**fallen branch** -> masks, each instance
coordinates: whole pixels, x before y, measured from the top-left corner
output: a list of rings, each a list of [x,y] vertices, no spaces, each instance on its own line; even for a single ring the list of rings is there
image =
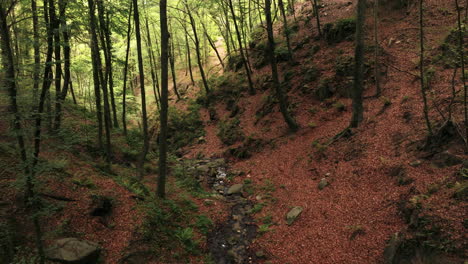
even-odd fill
[[[408,71],[400,69],[390,64],[384,62],[383,64],[400,72],[405,73],[409,75],[413,76],[418,79],[420,78],[420,76],[412,73]]]
[[[49,198],[56,200],[69,202],[73,202],[77,201],[77,200],[61,196],[59,196],[51,194],[40,193],[41,196]]]

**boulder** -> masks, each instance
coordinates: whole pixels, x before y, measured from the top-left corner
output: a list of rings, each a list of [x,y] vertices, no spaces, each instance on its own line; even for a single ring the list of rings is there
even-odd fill
[[[69,264],[93,264],[98,263],[99,256],[101,250],[98,244],[91,242],[74,238],[64,238],[55,241],[52,246],[52,247],[46,250],[46,255],[48,259],[62,263]]]
[[[228,189],[227,194],[228,195],[240,194],[243,190],[243,184],[235,184],[233,185]]]
[[[328,179],[326,178],[322,178],[318,185],[319,190],[323,190],[326,187],[330,185],[330,183]]]
[[[303,210],[303,208],[299,206],[295,206],[297,207],[294,207],[288,212],[286,216],[286,220],[288,225],[292,225],[297,218],[299,217]]]

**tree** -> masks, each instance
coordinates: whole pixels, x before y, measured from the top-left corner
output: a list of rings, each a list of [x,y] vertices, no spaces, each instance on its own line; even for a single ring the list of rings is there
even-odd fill
[[[363,94],[364,78],[363,74],[364,68],[364,35],[365,11],[365,0],[358,0],[357,7],[356,31],[355,50],[355,64],[354,71],[353,94],[353,98],[352,107],[353,109],[351,122],[350,127],[357,128],[363,119]]]
[[[149,148],[148,122],[146,106],[146,95],[144,81],[145,81],[144,74],[143,58],[141,40],[140,26],[140,22],[138,6],[138,0],[133,0],[134,10],[134,17],[136,38],[138,59],[139,72],[139,76],[141,96],[141,105],[143,129],[143,148],[139,158],[138,166],[138,170],[139,178],[142,179],[144,175],[144,165]]]
[[[378,37],[378,18],[379,4],[379,0],[374,0],[374,52],[374,74],[376,89],[376,95],[377,97],[381,95],[380,76],[380,72],[379,55],[380,47]]]
[[[232,17],[234,26],[236,31],[237,41],[238,39],[239,50],[242,62],[247,76],[249,88],[249,92],[251,95],[255,94],[255,91],[252,80],[251,75],[250,69],[248,64],[246,55],[244,53],[241,34],[236,20],[236,16],[233,5],[232,0],[228,0],[228,2]]]
[[[290,41],[290,32],[288,26],[285,8],[283,2],[283,0],[278,0],[278,4],[283,18],[283,29],[287,45],[289,55],[289,59],[292,61],[294,61],[293,56],[293,54]],[[294,9],[295,8],[291,9],[294,10]]]
[[[311,0],[313,1],[313,5],[314,11],[316,17],[317,25],[319,36],[320,37],[322,36],[321,27],[320,21],[319,8],[317,1],[318,0]],[[358,4],[359,6],[359,1]]]
[[[123,76],[124,77],[123,84],[123,99],[122,106],[122,124],[125,137],[126,135],[127,137],[127,132],[126,111],[126,106],[127,84],[128,72],[129,56],[131,40],[131,38],[130,40],[132,30],[131,23],[132,18],[133,2],[130,3],[129,12],[128,22],[127,33],[127,38],[126,51]]]
[[[458,36],[459,40],[459,52],[461,67],[461,72],[462,72],[461,76],[463,85],[464,97],[464,116],[465,132],[465,136],[467,139],[465,142],[466,144],[466,150],[468,153],[468,118],[467,97],[467,91],[465,67],[465,58],[464,45],[465,47],[464,40],[464,27],[462,26],[461,13],[461,8],[459,4],[458,0],[455,0],[455,3],[457,11]]]
[[[273,24],[271,14],[271,0],[265,0],[265,12],[267,28],[268,40],[268,56],[272,72],[272,78],[275,86],[276,94],[280,106],[280,110],[286,123],[292,131],[296,131],[299,127],[295,121],[290,115],[287,108],[287,101],[281,86],[279,79],[277,66],[276,62],[275,51],[275,43],[273,33]]]
[[[432,127],[429,119],[428,106],[425,83],[425,79],[424,58],[424,34],[423,11],[423,0],[419,0],[419,12],[420,46],[420,87],[422,95],[424,105],[423,108],[424,118],[426,122],[427,130],[428,130],[429,138],[432,138],[433,134]]]
[[[167,133],[168,111],[168,67],[169,45],[169,35],[167,21],[167,0],[160,0],[160,17],[161,39],[161,100],[160,123],[159,150],[159,175],[158,180],[157,195],[161,198],[165,198],[165,192],[167,169]]]

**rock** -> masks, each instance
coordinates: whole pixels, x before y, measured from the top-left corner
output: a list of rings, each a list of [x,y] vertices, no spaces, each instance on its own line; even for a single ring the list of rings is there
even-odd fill
[[[215,204],[215,202],[214,201],[209,199],[205,199],[203,203],[205,204],[203,205],[210,206],[211,206]]]
[[[260,250],[258,251],[256,251],[255,254],[257,258],[261,259],[265,259],[266,257],[266,255],[264,251]]]
[[[206,143],[206,140],[204,136],[202,136],[198,138],[198,142],[199,144]]]
[[[417,167],[421,165],[423,163],[419,160],[414,160],[416,161],[411,162],[409,165],[413,167]]]
[[[98,195],[92,195],[91,198],[92,201],[90,207],[90,215],[95,216],[106,216],[111,214],[112,210],[112,202],[110,198],[104,196]]]
[[[242,192],[243,188],[243,184],[234,184],[236,185],[232,185],[229,189],[228,188],[227,195],[240,194]]]
[[[458,165],[463,163],[464,161],[462,158],[457,156],[453,154],[448,151],[445,151],[434,155],[433,159],[433,163],[436,167],[440,168],[444,168]]]
[[[327,178],[322,178],[318,185],[319,190],[323,190],[326,187],[330,185],[330,183]]]
[[[387,244],[386,248],[384,250],[384,264],[393,264],[399,248],[402,242],[402,238],[401,238],[399,233],[394,233],[391,238]]]
[[[87,241],[74,238],[63,238],[55,241],[52,247],[46,250],[46,255],[48,259],[62,263],[71,264],[93,264],[98,263],[99,256],[101,251],[99,245],[92,242]]]
[[[296,206],[289,211],[286,216],[286,220],[288,225],[292,225],[297,218],[299,217],[303,210],[303,208],[299,206]]]

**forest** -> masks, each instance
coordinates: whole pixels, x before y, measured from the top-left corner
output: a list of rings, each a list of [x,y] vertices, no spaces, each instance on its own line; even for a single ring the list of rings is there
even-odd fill
[[[0,264],[184,264],[466,264],[468,260],[468,114],[467,95],[468,31],[468,0],[49,0],[0,0]]]

